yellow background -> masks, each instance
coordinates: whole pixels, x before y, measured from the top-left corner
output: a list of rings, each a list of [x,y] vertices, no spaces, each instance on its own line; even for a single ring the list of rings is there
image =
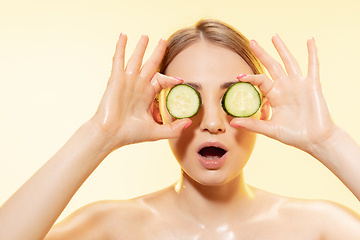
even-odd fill
[[[0,200],[0,205],[48,159],[57,151],[80,125],[93,115],[104,90],[110,71],[115,44],[121,31],[129,35],[128,57],[142,33],[150,35],[151,51],[161,37],[167,37],[175,30],[204,17],[218,18],[236,27],[250,39],[255,39],[267,50],[277,58],[270,41],[271,36],[277,33],[282,37],[299,61],[305,72],[307,63],[306,40],[314,36],[319,49],[323,88],[334,120],[349,132],[359,142],[360,136],[358,105],[360,53],[360,2],[356,0],[303,0],[299,1],[279,0],[245,0],[182,0],[156,0],[152,1],[130,0],[126,1],[106,0],[36,1],[0,0]],[[126,147],[111,154],[100,166],[81,188],[64,212],[60,219],[87,203],[103,199],[127,199],[160,189],[175,182],[179,175],[179,168],[164,140],[156,143],[147,143]],[[313,158],[298,150],[260,136],[255,151],[245,171],[249,184],[278,194],[309,199],[326,199],[344,204],[360,213],[360,205],[356,199],[337,178]]]

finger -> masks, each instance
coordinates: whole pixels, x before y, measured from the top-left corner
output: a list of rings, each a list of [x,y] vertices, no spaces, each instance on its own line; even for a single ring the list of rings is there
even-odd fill
[[[297,61],[288,49],[287,47],[280,37],[276,34],[277,35],[273,36],[272,41],[282,60],[284,64],[286,70],[289,76],[290,75],[300,76],[302,75],[300,66],[299,65]]]
[[[144,35],[142,35],[138,43],[137,44],[135,49],[132,55],[129,60],[126,68],[126,72],[131,73],[139,73],[142,63],[143,59],[148,43],[149,39],[148,36]]]
[[[274,82],[270,79],[264,74],[260,74],[258,75],[240,75],[236,78],[240,81],[244,82],[248,82],[255,86],[257,86],[262,93],[266,96],[270,92],[274,85]]]
[[[314,38],[310,38],[307,43],[308,49],[308,75],[314,79],[319,79],[319,63],[317,49]]]
[[[231,126],[236,127],[240,127],[252,132],[258,133],[269,137],[273,138],[273,131],[267,121],[251,118],[234,118],[230,123]]]
[[[156,72],[163,57],[167,46],[167,43],[165,39],[161,38],[157,46],[154,51],[150,57],[144,65],[141,71],[140,75],[146,79],[147,79],[154,75],[155,71]]]
[[[172,124],[159,125],[157,130],[156,133],[155,139],[158,140],[163,139],[167,139],[179,137],[182,131],[191,125],[192,121],[189,119],[180,119],[182,120],[177,120],[171,123]]]
[[[156,73],[150,82],[153,87],[155,93],[157,93],[161,91],[161,89],[172,87],[178,84],[184,83],[183,82],[183,80],[179,78],[175,78],[171,77],[158,73]]]
[[[281,65],[264,50],[255,40],[251,40],[249,45],[251,49],[255,55],[265,67],[268,71],[271,76],[274,80],[279,79],[285,78],[287,75]]]
[[[124,34],[120,34],[119,40],[118,41],[116,47],[115,53],[113,58],[112,75],[118,75],[124,71],[124,65],[125,51],[127,40],[127,36]]]

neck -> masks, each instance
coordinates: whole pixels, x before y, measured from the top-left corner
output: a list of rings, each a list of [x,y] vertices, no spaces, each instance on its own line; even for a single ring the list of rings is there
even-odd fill
[[[187,175],[186,173],[182,172],[181,177],[175,186],[179,207],[185,214],[192,215],[194,219],[203,224],[206,224],[207,220],[212,219],[217,219],[221,221],[226,219],[226,221],[235,217],[239,217],[239,214],[244,213],[253,198],[253,193],[249,187],[245,183],[243,174],[242,172],[232,180],[220,186],[205,186],[197,182]]]

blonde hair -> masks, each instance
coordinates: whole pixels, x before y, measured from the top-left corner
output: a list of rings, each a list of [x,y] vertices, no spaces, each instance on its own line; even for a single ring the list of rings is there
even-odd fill
[[[179,53],[194,43],[199,41],[204,40],[216,45],[232,50],[245,60],[255,74],[259,74],[263,73],[263,68],[261,64],[249,47],[249,40],[241,33],[231,26],[218,20],[208,19],[204,19],[197,22],[194,26],[181,29],[174,33],[168,40],[168,45],[163,59],[159,67],[159,72],[165,74],[166,68]]]

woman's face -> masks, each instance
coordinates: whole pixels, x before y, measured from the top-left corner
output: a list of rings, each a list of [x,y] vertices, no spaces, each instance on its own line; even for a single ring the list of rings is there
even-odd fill
[[[204,41],[200,41],[191,45],[175,57],[168,67],[165,74],[169,76],[178,77],[183,79],[185,84],[190,84],[200,92],[202,100],[202,105],[198,114],[191,118],[192,124],[184,130],[179,138],[169,140],[170,146],[183,171],[193,179],[201,184],[214,186],[223,184],[233,179],[241,173],[252,152],[256,139],[256,134],[240,128],[233,127],[229,124],[232,118],[223,111],[221,104],[222,97],[229,85],[237,81],[236,77],[240,74],[254,74],[252,70],[240,56],[232,51],[212,44]],[[169,114],[162,103],[161,110],[164,124],[167,124],[175,120]],[[252,117],[259,117],[259,112]]]

